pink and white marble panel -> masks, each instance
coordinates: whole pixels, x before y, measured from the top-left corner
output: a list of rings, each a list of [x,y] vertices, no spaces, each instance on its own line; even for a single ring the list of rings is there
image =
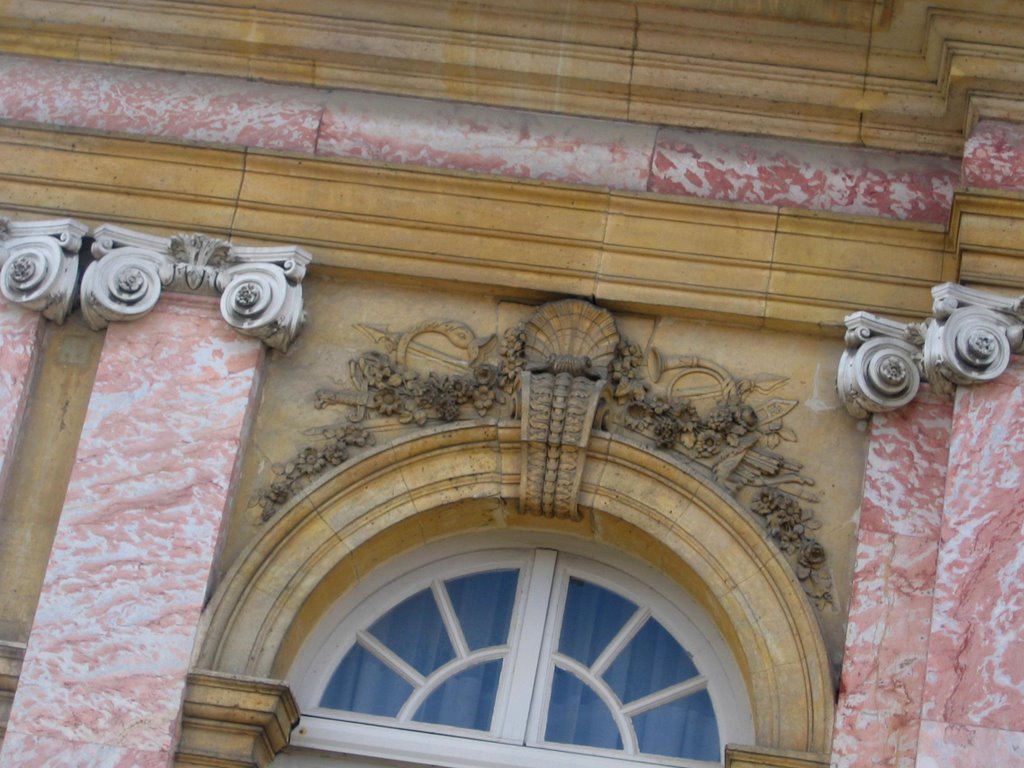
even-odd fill
[[[1024,588],[1024,546],[1024,429],[1024,365],[1017,361],[1001,378],[986,385],[960,388],[957,397],[938,570],[926,684],[925,719],[951,724],[1024,731]]]
[[[335,94],[328,103],[317,145],[318,155],[339,156],[515,177],[550,180],[638,191],[646,190],[656,127],[648,125],[568,117],[506,109],[350,92]]]
[[[953,190],[959,179],[959,159],[928,155],[915,155],[766,138],[731,136],[708,132],[665,128],[660,130],[654,152],[649,188],[653,192],[690,195],[706,199],[792,207],[933,223],[946,223],[950,210]]]
[[[834,768],[911,768],[915,762],[933,604],[933,594],[953,410],[947,399],[924,395],[898,412],[873,415],[864,484],[855,568],[831,762]]]
[[[941,522],[952,427],[953,405],[949,398],[924,393],[903,408],[890,413],[875,414],[871,421],[871,436],[867,457],[859,526],[861,530],[912,536],[922,536],[937,540]]]
[[[886,534],[861,530],[859,541],[834,736],[832,765],[836,768],[883,766],[887,768],[909,768],[914,765],[920,713],[923,701],[926,662],[933,601],[932,595],[938,547],[937,541],[922,537]]]
[[[34,366],[36,353],[44,322],[40,314],[11,304],[0,298],[0,491],[10,467],[6,459],[15,446],[17,432],[28,398],[29,382]]]
[[[938,722],[924,721],[921,725],[916,768],[1019,768],[1024,765],[1024,736],[1021,732],[947,724]]]
[[[323,96],[312,89],[269,85],[231,78],[190,75],[71,62],[0,56],[0,117],[9,120],[183,140],[312,153],[323,107]]]
[[[999,121],[987,120],[977,124],[965,144],[961,179],[964,186],[995,189],[1024,190],[1024,125]]]
[[[165,296],[153,313],[134,323],[112,324],[108,330],[64,508],[54,542],[0,761],[4,766],[73,765],[165,765],[173,746],[190,655],[217,543],[261,351],[258,341],[240,337],[223,323],[214,300]],[[102,756],[102,761],[74,757],[91,751]]]

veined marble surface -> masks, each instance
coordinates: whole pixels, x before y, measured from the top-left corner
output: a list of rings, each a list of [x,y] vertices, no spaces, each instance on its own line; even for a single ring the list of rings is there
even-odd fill
[[[214,300],[167,296],[145,319],[109,327],[76,459],[37,610],[0,762],[5,766],[166,765],[172,751],[191,650],[224,513],[232,473],[262,350],[258,341],[240,337],[223,324]]]
[[[7,455],[13,450],[18,430],[27,400],[29,380],[33,370],[37,347],[44,321],[40,314],[11,304],[0,297],[0,485],[4,481]]]

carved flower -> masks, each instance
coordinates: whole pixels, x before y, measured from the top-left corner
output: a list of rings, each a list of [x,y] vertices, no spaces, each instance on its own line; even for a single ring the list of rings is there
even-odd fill
[[[435,403],[435,407],[440,418],[444,421],[448,422],[456,420],[460,414],[459,404],[454,396],[450,393],[441,391]]]
[[[399,412],[402,406],[401,400],[396,390],[391,387],[385,387],[374,392],[371,397],[369,403],[369,407],[384,416],[391,416]]]
[[[807,539],[801,547],[797,558],[798,572],[798,578],[803,579],[808,577],[811,571],[817,570],[824,567],[827,557],[824,547],[817,541],[813,539]]]
[[[704,458],[716,455],[721,451],[724,442],[723,437],[720,433],[706,429],[697,432],[694,450],[697,456]]]
[[[483,385],[477,387],[474,394],[473,403],[474,407],[481,416],[485,415],[494,403],[496,398],[496,392],[489,386]]]
[[[497,370],[494,366],[488,365],[482,365],[475,367],[473,372],[477,385],[485,387],[493,386],[497,382],[498,376]]]

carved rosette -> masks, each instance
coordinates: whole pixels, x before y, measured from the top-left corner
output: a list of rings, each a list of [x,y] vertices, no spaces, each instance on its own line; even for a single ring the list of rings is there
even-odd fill
[[[520,513],[580,520],[577,501],[586,451],[598,404],[607,382],[608,370],[620,340],[614,320],[607,311],[581,300],[566,300],[544,305],[524,326],[523,350],[525,369],[521,375],[523,465],[520,484]]]
[[[106,224],[96,230],[93,251],[96,261],[86,270],[82,283],[82,312],[92,328],[102,329],[112,322],[138,319],[152,310],[164,289],[202,295],[221,296],[221,314],[227,323],[240,332],[259,339],[272,348],[286,350],[304,323],[301,283],[311,256],[295,246],[261,248],[234,246],[228,242],[194,234],[162,238]]]
[[[847,317],[847,349],[841,358],[837,381],[839,393],[852,415],[862,419],[872,412],[889,411],[907,404],[915,397],[923,379],[937,392],[951,393],[957,385],[970,385],[992,381],[1005,371],[1013,353],[1024,350],[1024,315],[1021,298],[1009,299],[949,283],[933,288],[933,316],[920,324],[903,324],[859,312]]]
[[[4,220],[0,225],[0,291],[7,300],[41,313],[49,319],[62,324],[73,307],[78,273],[78,253],[87,228],[73,219],[62,219],[32,222],[16,222]]]

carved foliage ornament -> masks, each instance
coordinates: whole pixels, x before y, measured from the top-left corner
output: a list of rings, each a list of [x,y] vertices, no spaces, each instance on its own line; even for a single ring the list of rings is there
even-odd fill
[[[111,322],[136,319],[150,312],[164,290],[220,296],[221,313],[227,323],[242,333],[259,339],[271,347],[285,351],[304,323],[301,283],[311,256],[296,246],[246,247],[196,234],[183,234],[164,239],[112,225],[102,225],[95,230],[92,251],[96,260],[85,272],[82,282],[82,312],[92,328],[101,329]]]
[[[862,312],[847,316],[846,348],[840,361],[837,383],[839,393],[851,415],[864,419],[869,413],[890,411],[904,406],[915,397],[923,381],[928,381],[933,391],[950,394],[956,386],[988,382],[998,377],[1007,368],[1012,354],[1024,351],[1024,297],[1007,298],[948,283],[933,288],[933,316],[920,323],[903,324]]]
[[[316,396],[316,408],[345,407],[341,421],[315,430],[319,438],[292,461],[275,467],[276,481],[253,498],[265,520],[324,469],[346,459],[350,448],[370,442],[370,427],[385,428],[388,423],[423,424],[484,417],[521,419],[522,463],[519,512],[579,520],[577,497],[591,429],[636,434],[688,461],[752,511],[791,562],[806,591],[821,607],[833,605],[832,582],[824,548],[812,535],[818,524],[810,507],[819,500],[799,464],[775,449],[797,437],[782,421],[798,402],[772,395],[787,379],[771,375],[740,379],[713,362],[694,356],[666,358],[653,348],[647,351],[621,337],[611,314],[586,302],[570,299],[542,306],[529,320],[506,331],[499,347],[495,336],[479,337],[463,323],[445,320],[422,323],[405,332],[357,325],[378,347],[349,362],[350,389],[321,389]]]
[[[45,317],[59,323],[64,321],[73,308],[76,295],[75,289],[78,277],[78,255],[87,227],[74,219],[65,219],[29,222],[16,222],[0,218],[0,291],[8,301],[42,313]]]

